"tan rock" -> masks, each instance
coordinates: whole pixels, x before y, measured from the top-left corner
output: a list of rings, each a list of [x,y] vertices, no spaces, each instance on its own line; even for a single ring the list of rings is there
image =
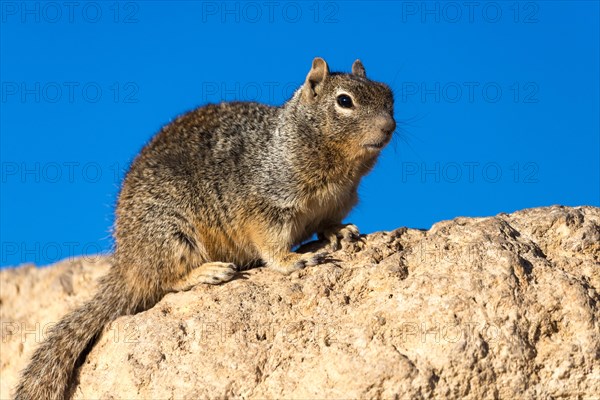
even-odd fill
[[[568,397],[597,398],[600,388],[600,293],[600,209],[593,207],[570,208],[554,206],[483,218],[462,218],[436,223],[429,231],[402,229],[368,235],[363,243],[344,243],[342,250],[330,254],[332,262],[285,276],[260,268],[247,271],[238,279],[220,286],[199,286],[187,292],[169,294],[151,310],[120,318],[105,330],[80,369],[74,398],[263,398],[553,398]],[[2,336],[0,397],[7,398],[45,326],[92,295],[94,279],[108,271],[109,259],[67,261],[48,268],[23,267],[0,271]],[[39,334],[23,334],[23,329],[32,329],[39,323]]]

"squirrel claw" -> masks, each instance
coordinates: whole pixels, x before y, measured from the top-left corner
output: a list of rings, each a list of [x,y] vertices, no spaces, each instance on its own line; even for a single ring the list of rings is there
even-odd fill
[[[307,266],[317,265],[322,263],[326,261],[327,257],[327,253],[322,253],[324,252],[320,253],[317,253],[312,256],[308,261]]]
[[[333,251],[339,250],[342,248],[341,241],[351,242],[358,241],[363,241],[360,235],[358,228],[353,224],[338,224],[340,225],[335,225],[327,229],[323,232],[319,234],[319,238],[322,239],[328,240]]]
[[[326,253],[315,253],[317,254],[312,254],[307,258],[302,258],[295,262],[294,264],[294,268],[297,269],[303,269],[306,267],[317,265],[323,263],[326,259]]]

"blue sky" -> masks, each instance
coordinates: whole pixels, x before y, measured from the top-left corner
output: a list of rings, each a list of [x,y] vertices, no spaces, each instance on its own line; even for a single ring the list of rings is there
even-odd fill
[[[361,58],[371,78],[389,83],[395,92],[395,117],[404,130],[383,152],[379,164],[361,185],[361,203],[349,217],[364,233],[404,226],[427,229],[437,221],[462,216],[486,216],[531,207],[553,205],[600,205],[599,172],[599,7],[597,1],[424,2],[219,2],[172,1],[92,2],[1,2],[0,76],[1,235],[0,266],[29,262],[45,265],[70,256],[110,251],[114,204],[125,168],[142,146],[159,128],[177,115],[205,103],[238,99],[280,104],[302,83],[314,56],[325,57],[332,70],[348,71],[355,58]]]

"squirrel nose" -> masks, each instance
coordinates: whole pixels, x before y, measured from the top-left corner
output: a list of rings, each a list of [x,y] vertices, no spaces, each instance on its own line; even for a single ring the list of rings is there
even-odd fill
[[[380,115],[382,116],[378,116],[376,120],[376,124],[382,131],[388,135],[392,133],[395,129],[396,127],[396,123],[393,117],[392,117],[388,115]]]

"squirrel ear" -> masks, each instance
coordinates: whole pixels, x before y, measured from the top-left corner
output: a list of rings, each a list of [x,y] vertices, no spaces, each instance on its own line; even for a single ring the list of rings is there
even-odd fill
[[[366,78],[366,72],[364,67],[362,63],[359,59],[356,59],[352,66],[352,74],[358,76],[365,78]]]
[[[325,60],[321,58],[315,57],[312,63],[312,67],[307,76],[305,82],[303,89],[303,96],[306,100],[311,101],[316,97],[320,90],[320,85],[325,79],[329,73],[329,69],[327,64]]]

